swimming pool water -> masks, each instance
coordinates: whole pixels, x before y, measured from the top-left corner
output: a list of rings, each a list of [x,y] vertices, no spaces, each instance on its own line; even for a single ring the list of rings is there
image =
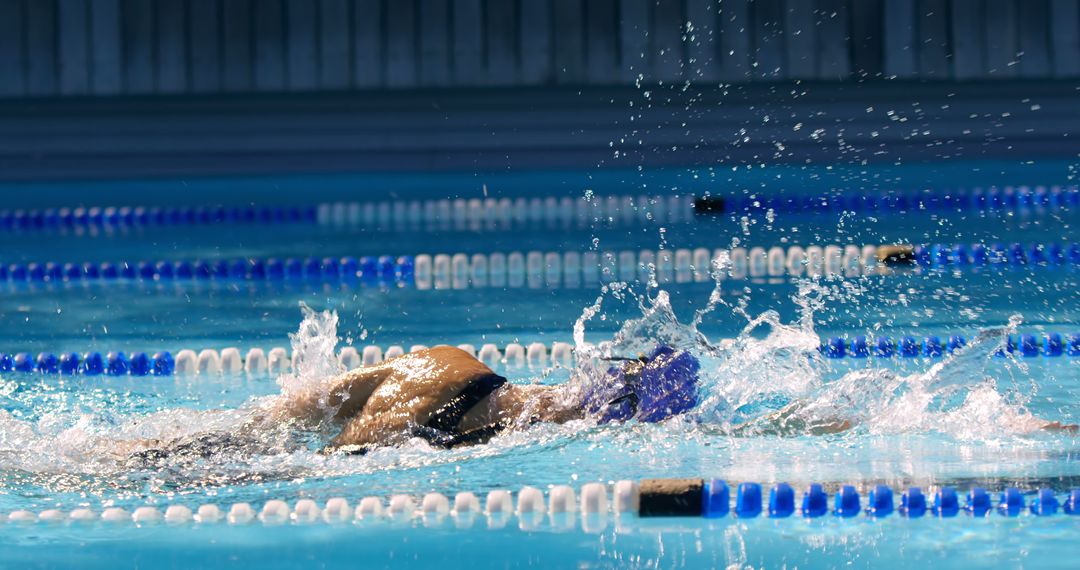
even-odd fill
[[[419,443],[358,457],[322,456],[306,448],[140,469],[114,456],[112,441],[180,434],[237,422],[254,399],[276,396],[282,387],[271,377],[63,377],[2,373],[0,386],[0,511],[204,504],[345,497],[353,504],[368,495],[474,492],[649,477],[718,477],[733,482],[810,484],[906,485],[1067,490],[1080,485],[1077,437],[1029,430],[1030,416],[1080,423],[1080,358],[991,357],[992,346],[951,358],[829,360],[816,353],[817,344],[832,336],[966,335],[1012,325],[1019,333],[1080,332],[1077,267],[1070,265],[932,269],[908,268],[858,278],[760,279],[664,284],[664,295],[639,283],[602,293],[598,286],[440,290],[323,283],[177,282],[0,284],[0,352],[136,351],[287,346],[302,317],[299,303],[336,312],[339,346],[571,342],[574,324],[602,296],[599,313],[584,322],[586,341],[607,341],[631,319],[643,319],[641,328],[685,343],[741,337],[731,350],[701,355],[710,372],[697,413],[660,424],[539,426],[474,448],[438,451]],[[599,567],[832,566],[891,567],[910,564],[1070,566],[1058,553],[1070,544],[1080,519],[1026,517],[934,520],[877,519],[610,521],[600,533],[554,527],[456,530],[452,524],[251,527],[1,526],[3,564],[72,565],[207,566],[225,559],[274,567],[343,563],[461,567],[518,565]],[[297,225],[142,228],[80,236],[47,231],[2,234],[5,263],[464,253],[791,245],[984,242],[1065,243],[1080,241],[1076,209],[1052,212],[767,215],[723,216],[667,225],[536,226],[512,231],[401,231]],[[916,186],[953,186],[982,177],[981,183],[1070,184],[1068,164],[1024,168],[988,163],[930,172],[917,168],[841,175],[779,171],[788,187],[849,191],[918,179]],[[238,199],[287,203],[268,187],[304,188],[307,202],[355,199],[350,187],[395,183],[405,198],[474,196],[484,179],[449,175],[422,181],[387,178],[329,182],[323,177],[240,183]],[[43,186],[35,201],[23,194],[21,207],[174,204],[217,199],[225,181],[193,182],[190,194],[144,193],[136,183]],[[832,436],[733,435],[725,425],[757,417],[791,399],[806,399],[856,420],[854,431]],[[580,173],[533,181],[495,177],[487,192],[523,195],[617,193],[633,173],[596,180]],[[684,172],[647,173],[651,189],[730,191],[726,178],[710,185]],[[568,370],[501,369],[515,382],[565,382]],[[688,328],[716,290],[719,304]],[[761,316],[764,324],[747,332],[747,322]],[[779,184],[758,173],[755,185]]]

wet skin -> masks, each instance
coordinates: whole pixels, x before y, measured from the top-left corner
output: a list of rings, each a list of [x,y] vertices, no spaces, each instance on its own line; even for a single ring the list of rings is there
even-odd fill
[[[330,420],[341,426],[341,431],[331,442],[330,447],[397,445],[412,437],[413,428],[427,424],[434,413],[474,382],[494,374],[491,369],[463,350],[448,346],[439,346],[396,357],[375,365],[354,370],[335,378],[326,394],[311,394],[281,402],[270,411],[271,421],[319,421],[332,409]],[[457,432],[467,432],[497,423],[509,427],[540,421],[563,422],[583,417],[581,408],[564,404],[558,386],[520,386],[507,383],[480,401],[465,414],[457,426]]]

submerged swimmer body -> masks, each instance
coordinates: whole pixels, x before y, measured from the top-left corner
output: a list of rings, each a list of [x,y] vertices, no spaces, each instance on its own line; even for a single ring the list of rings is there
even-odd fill
[[[602,381],[586,385],[570,382],[559,385],[513,385],[462,349],[440,346],[397,357],[376,365],[359,368],[331,379],[327,389],[279,400],[256,415],[235,433],[206,432],[168,443],[144,442],[143,450],[132,455],[140,459],[162,459],[176,455],[207,458],[226,449],[250,447],[262,432],[289,425],[308,430],[328,425],[337,432],[323,452],[361,454],[378,447],[399,445],[417,436],[440,448],[482,443],[504,430],[523,428],[538,422],[561,423],[591,417],[602,423],[633,420],[654,423],[691,410],[697,403],[698,360],[690,353],[659,345],[650,355],[614,362]],[[852,421],[842,418],[806,419],[801,412],[804,404],[797,402],[750,422],[731,428],[730,434],[819,435],[843,432],[853,427]],[[1076,426],[1036,419],[1039,430],[1076,432]]]

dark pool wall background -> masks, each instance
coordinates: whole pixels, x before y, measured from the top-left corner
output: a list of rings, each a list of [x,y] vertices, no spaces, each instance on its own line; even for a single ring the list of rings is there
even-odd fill
[[[1080,73],[1079,16],[1077,0],[0,0],[0,97],[31,97],[359,90],[450,86],[625,85],[639,81],[751,82],[798,79],[843,80],[914,78],[933,80],[1076,77]]]
[[[1076,159],[1080,134],[1074,102],[1080,81],[1080,0],[0,0],[0,180],[95,179],[330,172],[467,170],[476,173],[561,168],[794,164],[851,164],[1026,157]]]

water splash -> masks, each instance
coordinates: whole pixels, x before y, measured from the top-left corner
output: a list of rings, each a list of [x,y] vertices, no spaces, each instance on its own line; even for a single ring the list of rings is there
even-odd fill
[[[991,434],[1005,436],[1038,432],[1046,422],[1025,410],[1037,386],[1028,386],[1028,391],[1002,390],[987,368],[1021,321],[1018,315],[1005,327],[980,331],[966,348],[946,356],[921,373],[905,373],[886,367],[869,367],[843,373],[838,377],[818,350],[822,340],[814,331],[814,316],[828,309],[831,302],[851,302],[865,292],[858,287],[838,288],[832,283],[809,279],[801,281],[792,300],[799,308],[799,318],[793,323],[782,322],[778,312],[770,310],[755,316],[747,314],[744,305],[728,305],[720,295],[719,280],[705,307],[697,311],[689,324],[679,322],[666,291],[634,295],[626,283],[609,284],[575,323],[574,332],[578,365],[571,382],[582,384],[578,392],[594,390],[607,380],[608,359],[648,353],[659,343],[692,352],[703,363],[699,383],[699,405],[684,417],[673,420],[695,422],[709,429],[740,436],[845,432],[852,438],[867,433],[877,435],[936,432],[960,439],[976,439]],[[587,323],[601,314],[607,296],[621,300],[628,295],[636,299],[642,317],[627,319],[611,338],[594,344],[585,341]],[[746,319],[746,325],[734,339],[711,340],[698,327],[721,306]],[[1022,373],[1024,364],[1016,362]]]
[[[276,381],[282,390],[278,396],[264,403],[264,408],[272,408],[276,405],[291,400],[310,398],[317,401],[319,408],[325,412],[322,419],[326,419],[337,411],[327,401],[334,378],[345,372],[345,368],[336,356],[339,339],[337,331],[339,320],[336,311],[325,310],[317,312],[301,301],[300,307],[303,318],[296,333],[289,334],[293,358],[291,370],[281,375]]]

